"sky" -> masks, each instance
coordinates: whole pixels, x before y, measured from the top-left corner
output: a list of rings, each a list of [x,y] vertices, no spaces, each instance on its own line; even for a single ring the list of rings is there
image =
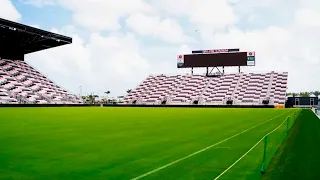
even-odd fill
[[[0,0],[0,17],[71,37],[74,39],[72,44],[26,55],[26,61],[57,84],[75,94],[79,94],[82,86],[82,95],[93,93],[102,96],[104,91],[111,91],[111,96],[125,95],[127,89],[133,89],[150,74],[185,74],[190,70],[176,68],[177,54],[189,54],[192,50],[205,49],[238,48],[242,51],[256,51],[256,67],[242,67],[242,72],[265,72],[276,71],[289,73],[288,90],[294,92],[320,90],[320,0],[314,0],[80,0]],[[226,68],[226,73],[236,72],[238,68]],[[205,73],[205,69],[196,69],[195,73]]]

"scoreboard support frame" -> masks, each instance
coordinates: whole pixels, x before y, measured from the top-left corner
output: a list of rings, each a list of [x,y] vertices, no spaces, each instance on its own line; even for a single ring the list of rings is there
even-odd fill
[[[222,66],[222,73],[221,70],[220,71],[219,67],[206,67],[206,76],[213,76],[212,71],[215,69],[217,69],[220,74],[220,75],[224,75],[225,73],[225,68],[226,67]],[[191,75],[193,75],[194,71],[194,67],[191,67]],[[241,66],[238,66],[238,73],[241,73]],[[211,68],[213,69],[210,69],[210,73],[209,71],[209,68]]]
[[[225,73],[224,68],[225,67],[221,67],[223,68],[222,73],[221,70],[218,68],[220,67],[206,67],[206,76],[210,77],[211,76],[217,76],[213,74],[212,75],[212,71],[215,69],[217,69],[219,73],[219,75],[224,75],[224,71]],[[209,73],[209,68],[212,68],[210,71]]]

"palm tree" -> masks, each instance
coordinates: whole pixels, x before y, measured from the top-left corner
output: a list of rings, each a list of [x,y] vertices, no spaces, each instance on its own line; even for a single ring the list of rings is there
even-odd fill
[[[108,101],[108,94],[110,94],[110,91],[106,91],[104,92],[106,95],[106,99],[105,97],[107,103]]]
[[[87,96],[87,100],[88,100],[90,104],[94,104],[95,103],[95,99],[99,97],[98,95],[91,94]]]
[[[318,98],[319,98],[320,92],[319,91],[315,91],[311,93],[316,96]]]
[[[93,98],[93,105],[95,103],[95,99],[99,97],[98,95],[93,95],[94,100]]]
[[[109,93],[110,95],[110,91],[105,91],[104,93],[107,94],[107,97]]]
[[[129,94],[132,90],[133,89],[128,89],[126,92]]]
[[[310,97],[310,93],[308,92],[301,92],[298,94],[302,97]]]
[[[85,104],[86,100],[87,102],[87,96],[81,96],[81,98]]]
[[[94,100],[94,96],[91,94],[87,96],[87,99],[90,104],[93,104]]]
[[[311,97],[309,96],[313,93],[307,92],[305,92],[305,97]]]

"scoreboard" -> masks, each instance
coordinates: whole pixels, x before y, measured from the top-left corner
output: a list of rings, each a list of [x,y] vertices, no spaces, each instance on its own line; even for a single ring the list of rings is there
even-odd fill
[[[238,66],[255,66],[255,52],[233,52],[229,53],[224,51],[220,51],[219,53],[210,53],[194,54],[178,55],[177,58],[177,67],[180,68],[184,68],[203,67],[207,67]]]

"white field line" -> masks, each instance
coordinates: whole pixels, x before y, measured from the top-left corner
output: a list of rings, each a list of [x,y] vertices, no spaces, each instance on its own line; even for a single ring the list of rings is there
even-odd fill
[[[280,125],[270,132],[265,135],[252,147],[244,154],[236,161],[231,165],[224,171],[213,180],[216,180],[218,179],[223,175],[235,165],[243,158],[252,150],[267,136],[269,135],[281,127],[287,120],[287,117]]]
[[[320,114],[318,114],[314,111],[316,110],[312,110],[312,113],[313,111],[315,115],[320,119]]]
[[[136,177],[131,179],[132,180],[137,180],[142,178],[159,171],[163,169],[173,165],[188,158],[196,155],[209,149],[222,143],[240,135],[250,130],[262,125],[279,117],[289,112],[284,112],[286,113],[283,113],[270,119],[263,122],[250,128],[243,131],[225,139],[216,143],[206,147],[193,153],[181,158],[164,165],[155,169],[145,173]]]

